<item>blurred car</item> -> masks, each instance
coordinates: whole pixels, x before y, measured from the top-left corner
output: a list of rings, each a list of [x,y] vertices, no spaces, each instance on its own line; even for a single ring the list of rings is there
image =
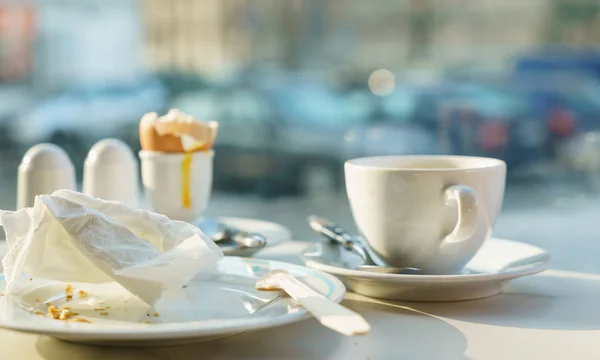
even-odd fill
[[[219,131],[215,145],[214,179],[213,183],[216,190],[235,192],[254,192],[266,196],[285,195],[286,191],[280,178],[287,175],[283,168],[289,163],[284,151],[278,151],[274,142],[274,113],[271,105],[263,94],[258,91],[228,86],[183,92],[171,100],[170,107],[179,109],[201,120],[219,120]]]
[[[535,74],[540,75],[552,73],[582,74],[593,78],[600,79],[600,51],[592,48],[574,48],[549,48],[517,55],[513,60],[513,72],[517,74]]]
[[[532,52],[515,57],[512,73],[512,80],[518,83],[519,87],[526,89],[532,107],[543,117],[554,141],[565,142],[573,137],[577,137],[586,132],[600,130],[600,52],[592,49],[548,49],[542,51]]]
[[[576,133],[594,130],[600,126],[600,81],[587,77],[575,74],[562,74],[546,73],[548,74],[520,75],[513,81],[520,91],[526,98],[533,110],[543,118],[552,135],[559,138],[572,136]]]
[[[147,78],[137,82],[117,84],[76,85],[57,95],[47,98],[19,116],[12,126],[12,131],[16,140],[24,144],[32,144],[47,141],[57,134],[63,134],[70,135],[84,142],[88,140],[93,141],[108,136],[115,136],[120,129],[132,124],[136,124],[144,113],[152,111],[163,111],[166,101],[166,90],[160,82],[153,78]]]
[[[579,134],[600,129],[600,82],[582,74],[544,72],[540,73],[516,73],[498,77],[493,80],[488,79],[466,78],[442,82],[424,90],[419,96],[413,115],[413,121],[422,124],[432,131],[438,133],[443,151],[456,154],[499,157],[508,163],[510,174],[517,173],[531,165],[549,161],[555,163],[559,144]]]
[[[352,124],[361,121],[369,114],[368,103],[357,98],[339,94],[323,85],[311,83],[299,83],[294,79],[283,78],[272,82],[265,82],[258,86],[246,83],[236,86],[228,86],[180,94],[171,103],[171,107],[176,107],[200,119],[214,119],[219,121],[220,127],[216,143],[215,188],[226,191],[244,191],[255,192],[265,196],[297,195],[305,193],[311,186],[312,179],[317,173],[320,178],[326,178],[332,188],[340,188],[342,181],[342,166],[344,158],[344,135]]]
[[[509,88],[503,85],[480,84],[475,82],[446,82],[424,90],[419,96],[413,115],[413,122],[424,126],[434,133],[438,134],[441,152],[462,155],[490,156],[505,160],[509,165],[511,170],[540,159],[539,149],[543,148],[546,137],[546,129],[539,126],[539,121],[529,110],[527,102]]]
[[[394,91],[385,96],[375,96],[369,91],[368,96],[371,102],[371,111],[366,120],[353,126],[345,134],[345,159],[370,156],[401,155],[421,155],[438,153],[440,149],[437,133],[432,131],[422,124],[413,121],[413,115],[417,105],[418,96],[420,93],[420,89],[404,85],[396,87]]]
[[[10,135],[24,148],[43,142],[51,142],[63,147],[71,157],[76,168],[81,168],[88,150],[98,140],[108,137],[120,138],[132,146],[134,151],[139,149],[138,124],[143,113],[154,111],[159,112],[164,111],[168,94],[161,82],[154,78],[145,78],[135,82],[112,84],[76,85],[57,95],[45,99],[18,116],[9,127]]]

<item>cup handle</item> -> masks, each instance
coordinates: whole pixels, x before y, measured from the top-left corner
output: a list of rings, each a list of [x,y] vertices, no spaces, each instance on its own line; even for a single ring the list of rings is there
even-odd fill
[[[454,185],[445,189],[444,193],[447,200],[453,198],[457,200],[458,214],[458,219],[453,231],[444,238],[441,245],[442,249],[451,250],[468,244],[464,243],[471,238],[477,230],[479,213],[478,208],[477,197],[474,190],[468,186],[458,185]]]

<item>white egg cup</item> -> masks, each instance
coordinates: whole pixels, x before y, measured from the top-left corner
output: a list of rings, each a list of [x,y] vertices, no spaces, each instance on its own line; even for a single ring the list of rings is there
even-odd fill
[[[153,210],[158,213],[163,214],[172,219],[194,223],[205,211],[209,202],[212,189],[213,166],[214,150],[188,153],[168,153],[142,150],[138,153],[141,161],[142,182],[148,199]],[[189,165],[189,171],[184,169]]]

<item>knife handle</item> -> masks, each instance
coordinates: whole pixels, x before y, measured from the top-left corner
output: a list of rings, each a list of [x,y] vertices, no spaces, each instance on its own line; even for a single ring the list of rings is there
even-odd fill
[[[369,332],[371,328],[368,322],[359,314],[325,297],[293,277],[288,275],[281,279],[279,283],[280,287],[309,312],[323,325],[333,330],[348,336],[365,334]]]

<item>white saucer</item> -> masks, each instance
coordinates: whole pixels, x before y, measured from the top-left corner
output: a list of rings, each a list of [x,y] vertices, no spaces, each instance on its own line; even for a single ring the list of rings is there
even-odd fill
[[[223,217],[215,219],[240,230],[262,234],[267,240],[266,248],[278,244],[282,242],[292,240],[291,231],[287,228],[279,224],[271,222],[256,219],[228,217]],[[246,249],[240,249],[234,246],[219,246],[225,255],[232,256],[248,256],[260,249],[254,249],[250,248]]]
[[[492,296],[502,292],[506,281],[520,277],[541,272],[549,267],[550,256],[542,249],[526,244],[514,241],[499,239],[489,239],[465,268],[464,274],[450,275],[404,275],[377,273],[354,270],[363,260],[355,254],[339,246],[321,242],[309,245],[302,253],[302,259],[308,267],[320,270],[336,276],[341,279],[349,290],[366,296],[405,301],[451,301],[470,300]]]
[[[153,316],[154,311],[138,299],[133,297],[117,284],[72,284],[75,289],[73,299],[67,304],[82,317],[91,321],[91,323],[69,322],[52,319],[48,316],[36,315],[32,311],[48,312],[45,301],[50,301],[53,305],[61,307],[67,305],[65,297],[65,284],[34,278],[29,284],[33,288],[22,294],[0,297],[0,326],[6,328],[51,336],[69,341],[120,346],[130,346],[134,345],[153,346],[198,342],[221,338],[248,331],[274,327],[298,321],[308,316],[304,309],[295,305],[289,297],[278,297],[279,292],[261,292],[254,289],[255,281],[269,269],[285,269],[313,288],[334,301],[340,302],[344,297],[345,289],[342,283],[332,276],[297,265],[265,260],[231,257],[226,257],[219,264],[214,274],[204,274],[191,281],[186,288],[184,299],[172,301],[168,308],[157,306],[159,313]],[[80,289],[89,294],[81,300],[77,294]],[[0,293],[5,288],[3,276],[0,280]]]

